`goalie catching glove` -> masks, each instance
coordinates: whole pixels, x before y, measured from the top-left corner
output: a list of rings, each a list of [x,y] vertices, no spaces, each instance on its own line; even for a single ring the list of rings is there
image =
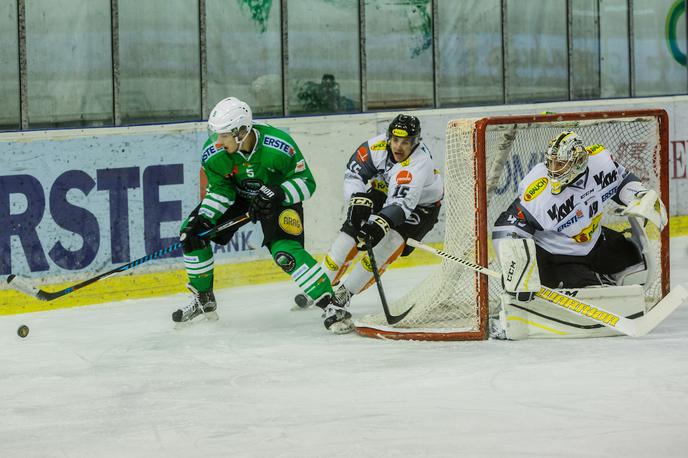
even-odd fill
[[[285,194],[280,186],[269,187],[264,185],[262,185],[253,199],[250,204],[249,211],[249,215],[253,223],[259,220],[268,220],[275,214],[281,205],[285,198]]]
[[[375,247],[389,231],[392,228],[389,222],[383,215],[373,214],[361,228],[356,237],[357,241],[357,247],[359,250],[368,249]]]
[[[502,285],[506,293],[515,297],[518,301],[527,302],[532,300],[541,287],[536,257],[535,242],[531,239],[520,239],[507,238],[500,240],[497,247],[502,270]]]
[[[668,215],[665,207],[657,192],[653,190],[642,190],[635,194],[635,199],[630,202],[625,208],[620,209],[621,216],[634,216],[646,219],[651,222],[661,231],[668,224]]]

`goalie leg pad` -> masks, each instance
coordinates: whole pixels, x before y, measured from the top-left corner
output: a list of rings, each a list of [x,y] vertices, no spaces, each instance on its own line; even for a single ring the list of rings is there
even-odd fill
[[[518,239],[506,238],[498,240],[498,253],[503,275],[504,290],[510,293],[522,293],[535,292],[539,291],[541,285],[537,263],[535,244],[532,239]]]
[[[618,331],[604,326],[586,317],[572,315],[556,305],[537,299],[526,303],[518,301],[512,296],[508,294],[502,294],[500,298],[502,306],[500,313],[500,324],[505,331],[506,338],[512,340],[520,340],[528,338],[585,338],[615,336],[622,335]],[[629,286],[616,286],[594,287],[566,290],[557,290],[625,317],[638,317],[645,313],[646,309],[642,288],[639,284]]]

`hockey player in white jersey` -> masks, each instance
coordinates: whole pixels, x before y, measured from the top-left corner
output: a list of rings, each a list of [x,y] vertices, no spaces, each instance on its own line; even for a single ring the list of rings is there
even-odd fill
[[[514,244],[513,239],[534,239],[537,270],[528,288],[506,281],[505,289],[507,293],[517,293],[517,301],[529,302],[541,285],[553,288],[578,288],[607,285],[622,285],[642,277],[634,274],[647,270],[646,261],[642,254],[642,240],[646,240],[644,230],[638,225],[633,226],[637,233],[635,240],[601,224],[605,208],[613,201],[619,206],[616,211],[622,215],[651,221],[662,231],[668,220],[666,209],[656,191],[648,189],[637,176],[615,161],[611,153],[599,144],[585,147],[575,132],[564,131],[551,141],[545,154],[545,161],[534,166],[520,183],[518,196],[496,220],[492,236],[505,279],[519,277],[523,272],[508,272],[514,265],[511,258],[515,246],[526,247],[526,243]],[[525,252],[524,259],[533,256]]]
[[[386,133],[373,137],[359,146],[348,162],[344,178],[344,199],[348,206],[347,218],[324,260],[322,266],[333,284],[338,283],[360,249],[364,249],[366,239],[374,246],[380,274],[398,257],[410,255],[414,248],[405,245],[406,238],[422,239],[436,224],[443,195],[443,182],[428,147],[422,142],[420,121],[414,116],[399,114],[390,124]],[[335,334],[352,331],[351,315],[346,309],[352,296],[361,292],[374,282],[372,271],[368,257],[364,256],[340,285],[336,291],[332,306],[326,310],[325,324]],[[295,300],[300,307],[311,305],[305,296],[298,295]]]

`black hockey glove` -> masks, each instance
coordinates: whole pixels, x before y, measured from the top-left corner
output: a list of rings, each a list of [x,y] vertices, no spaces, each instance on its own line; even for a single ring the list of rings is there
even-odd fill
[[[252,200],[249,207],[249,215],[253,223],[259,220],[269,220],[276,212],[280,207],[285,198],[285,194],[281,187],[279,186],[270,187],[263,185],[258,191],[257,195]]]
[[[180,241],[183,245],[183,252],[186,253],[204,248],[209,245],[209,239],[205,237],[199,237],[199,234],[209,230],[215,226],[205,217],[198,215],[192,215],[189,218],[186,226],[180,231]]]
[[[366,249],[366,250],[376,246],[391,228],[390,224],[386,217],[382,215],[372,215],[368,221],[363,225],[356,236],[357,242],[357,246],[359,250]]]
[[[373,210],[373,201],[367,192],[353,193],[349,201],[349,206],[347,212],[347,222],[356,229],[360,229],[364,222],[368,220]]]

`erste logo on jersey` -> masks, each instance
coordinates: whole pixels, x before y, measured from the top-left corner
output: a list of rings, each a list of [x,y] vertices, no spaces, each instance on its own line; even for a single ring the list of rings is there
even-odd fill
[[[546,188],[548,181],[548,177],[543,177],[536,180],[527,187],[523,197],[526,202],[532,201],[534,199]]]
[[[222,145],[220,144],[210,144],[208,147],[203,150],[202,157],[201,161],[204,162],[206,161],[212,156],[218,152],[218,150],[222,149]]]
[[[263,141],[263,145],[280,151],[290,156],[294,156],[294,148],[288,143],[280,139],[271,136],[265,135]]]
[[[360,146],[357,151],[356,154],[356,158],[359,163],[363,163],[367,160],[369,155],[368,150],[365,146]]]
[[[398,185],[402,185],[411,183],[413,176],[410,171],[404,170],[403,170],[398,173],[396,177],[396,181]]]

